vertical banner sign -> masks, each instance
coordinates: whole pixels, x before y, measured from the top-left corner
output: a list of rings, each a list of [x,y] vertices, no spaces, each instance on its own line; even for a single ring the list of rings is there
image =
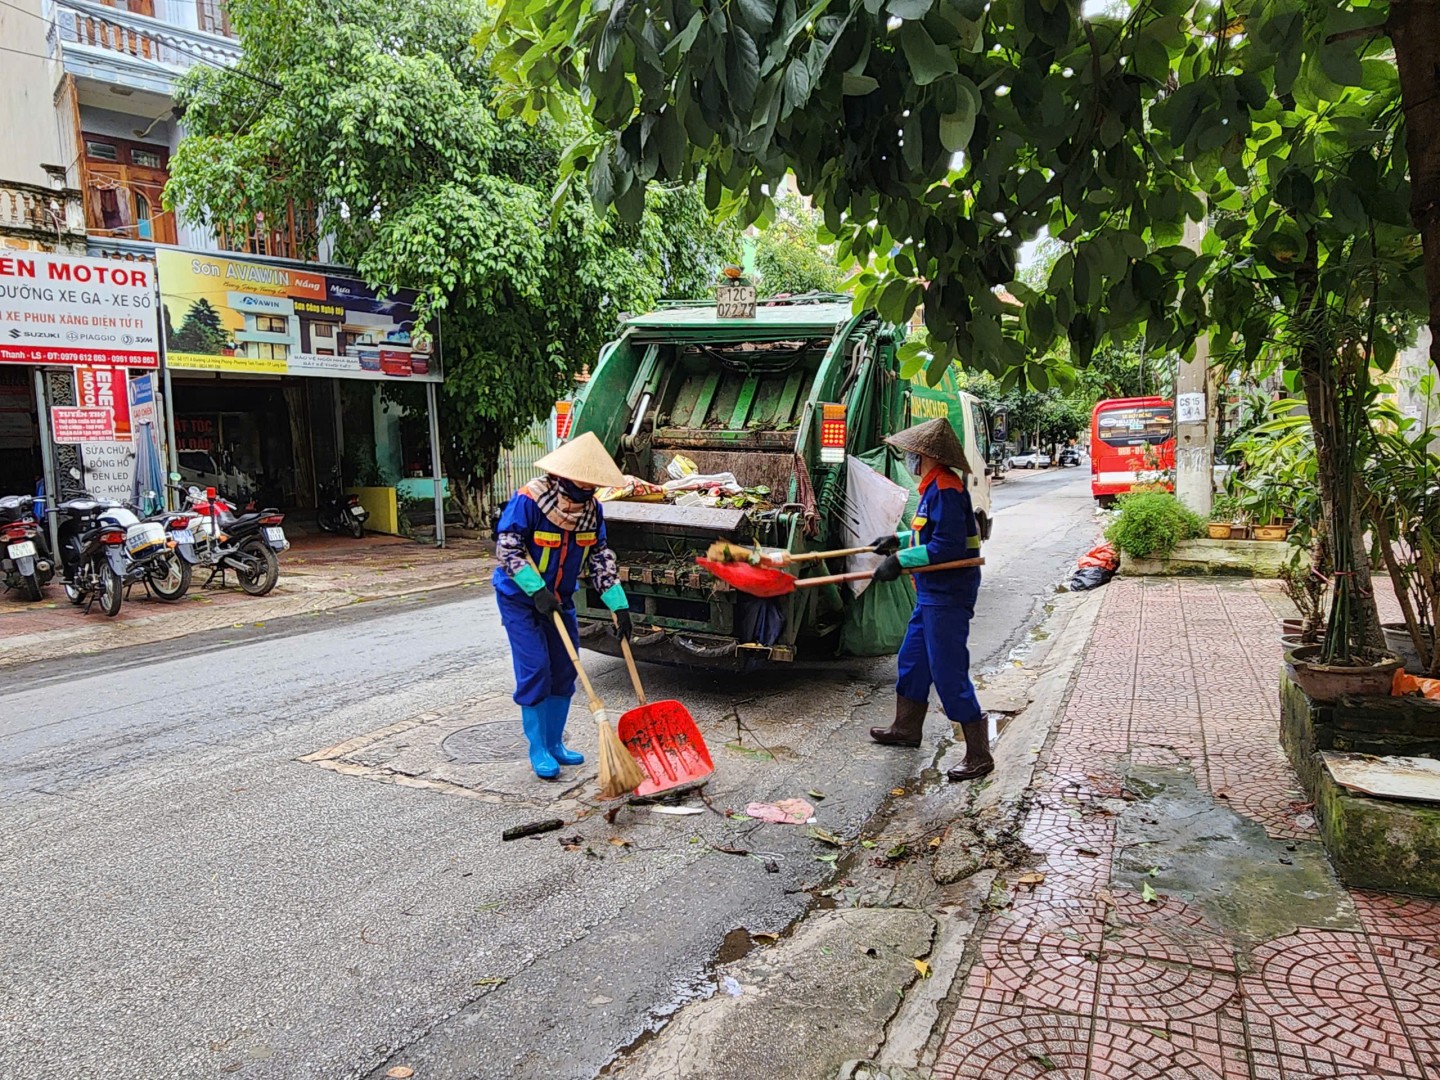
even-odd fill
[[[555,436],[557,443],[565,441],[570,435],[573,419],[573,404],[568,401],[558,401],[555,406]]]
[[[96,368],[79,366],[75,368],[76,397],[77,405],[82,408],[109,409],[112,414],[112,440],[125,441],[131,437],[131,421],[127,383],[129,374],[124,368]]]

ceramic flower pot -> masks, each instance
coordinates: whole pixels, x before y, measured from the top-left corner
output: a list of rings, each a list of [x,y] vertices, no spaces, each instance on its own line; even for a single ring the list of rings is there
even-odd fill
[[[1208,536],[1212,539],[1223,540],[1231,538],[1232,527],[1229,523],[1221,522],[1210,522],[1208,525]]]
[[[1401,658],[1408,673],[1416,675],[1424,675],[1428,673],[1411,637],[1406,624],[1402,622],[1381,624],[1387,649]],[[1433,652],[1434,641],[1433,632],[1426,638],[1427,650]]]
[[[1352,666],[1329,665],[1322,662],[1323,645],[1308,645],[1290,650],[1285,657],[1288,675],[1312,701],[1320,703],[1334,702],[1343,696],[1390,696],[1395,674],[1402,666],[1402,660],[1391,653],[1382,653],[1374,662]]]
[[[1254,539],[1264,541],[1283,541],[1288,537],[1289,527],[1284,525],[1258,525],[1253,527]]]

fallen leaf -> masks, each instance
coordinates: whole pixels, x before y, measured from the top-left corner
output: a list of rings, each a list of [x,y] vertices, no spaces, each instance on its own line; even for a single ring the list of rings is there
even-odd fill
[[[389,1069],[385,1075],[392,1080],[406,1080],[414,1075],[414,1069],[407,1066],[397,1066]]]
[[[778,941],[779,935],[775,933],[763,932],[753,934],[752,937],[755,941],[759,942],[772,943]]]
[[[806,793],[811,797],[818,800],[824,800],[826,796],[823,792],[815,789],[811,789]]]
[[[1148,877],[1158,877],[1161,869],[1157,866],[1152,866],[1147,872]]]
[[[1020,876],[1017,880],[1018,885],[1026,886],[1032,890],[1037,886],[1044,883],[1045,879],[1045,874],[1038,872],[1029,872]]]
[[[473,981],[473,985],[478,986],[499,986],[504,984],[507,980],[502,977],[488,977]]]
[[[1142,900],[1147,903],[1155,903],[1158,899],[1158,895],[1148,882],[1143,883],[1141,892]]]
[[[876,845],[876,841],[867,839],[860,841],[862,847],[868,849],[873,849]]]
[[[931,965],[923,960],[915,959],[911,961],[921,978],[928,978],[931,976]]]
[[[823,829],[818,827],[811,827],[806,834],[811,838],[835,847],[845,847],[846,841]]]
[[[936,836],[929,841],[928,846],[933,849],[940,847],[943,842],[943,836]]]
[[[898,860],[904,858],[908,853],[908,846],[904,843],[900,843],[887,850],[885,858],[892,860]]]
[[[833,853],[829,854],[817,855],[814,858],[818,861],[834,864],[838,859],[838,855]]]
[[[613,837],[608,840],[610,844],[618,848],[625,848],[631,846],[631,841],[622,837]]]
[[[1076,850],[1079,855],[1090,857],[1096,857],[1100,854],[1098,851],[1091,849],[1078,846]]]
[[[905,788],[898,787],[891,789],[890,794],[897,797],[906,795],[907,793]]]

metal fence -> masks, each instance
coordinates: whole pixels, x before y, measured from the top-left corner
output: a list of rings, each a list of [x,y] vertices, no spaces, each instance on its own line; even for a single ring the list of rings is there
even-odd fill
[[[514,447],[501,451],[495,472],[491,479],[487,497],[491,517],[496,516],[516,490],[540,474],[533,464],[542,456],[555,448],[553,416],[543,421],[536,422],[523,434]]]

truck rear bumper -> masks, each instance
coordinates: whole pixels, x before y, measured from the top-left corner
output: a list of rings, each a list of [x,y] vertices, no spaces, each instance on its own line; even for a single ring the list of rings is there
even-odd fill
[[[735,638],[662,628],[637,627],[632,642],[632,652],[637,661],[681,667],[721,671],[749,671],[766,664],[794,662],[794,648],[786,645],[767,646],[742,644]],[[619,639],[604,622],[580,620],[581,647],[601,654],[618,657],[622,656]]]

